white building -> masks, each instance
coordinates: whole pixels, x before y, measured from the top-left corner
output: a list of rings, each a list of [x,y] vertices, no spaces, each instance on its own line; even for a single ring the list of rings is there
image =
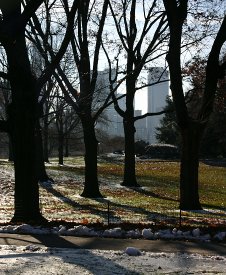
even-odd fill
[[[142,140],[147,141],[147,131],[146,122],[146,118],[142,119],[140,119],[135,121],[135,126],[136,130],[135,137],[136,140]],[[142,110],[135,110],[134,112],[134,116],[137,117],[141,115],[142,115]]]
[[[123,124],[123,120],[121,116],[115,111],[114,104],[111,104],[104,110],[103,115],[104,119],[99,119],[97,124],[97,128],[103,131],[112,137],[117,136],[124,136]],[[109,95],[110,92],[109,73],[108,69],[102,71],[98,71],[98,77],[96,86],[96,90],[95,101],[97,101],[97,106],[102,106],[102,105],[105,101]],[[124,110],[125,108],[125,97],[121,99],[120,99],[118,103],[120,107]],[[116,92],[116,97],[119,97],[123,94],[117,94]],[[111,97],[109,101],[112,101]],[[113,74],[115,73],[113,70]],[[96,104],[95,102],[93,103]]]
[[[169,79],[168,72],[164,68],[158,67],[154,67],[149,69],[148,78],[148,83],[151,84],[148,88],[147,97],[147,113],[155,113],[163,110],[166,104],[166,98],[169,93]],[[150,116],[135,122],[136,132],[135,137],[137,141],[141,139],[151,144],[156,143],[155,132],[156,132],[155,128],[159,126],[161,117],[164,115],[160,115],[156,116]],[[114,108],[114,103],[105,109],[104,114],[107,120],[103,123],[99,122],[97,126],[100,129],[105,132],[110,136],[124,136],[123,121],[122,117],[116,112]],[[109,71],[106,70],[98,72],[97,90],[101,99],[98,99],[102,104],[109,94],[110,90],[109,87],[108,72]],[[125,96],[118,102],[121,109],[125,110],[126,103]],[[135,117],[140,116],[143,112],[140,110],[135,110],[134,113]],[[123,94],[116,94],[117,98]]]
[[[110,106],[106,108],[104,112],[104,116],[106,117],[107,123],[105,124],[100,124],[101,130],[105,131],[108,135],[112,137],[117,136],[124,136],[123,121],[123,119],[117,112],[114,108],[114,104],[111,104]],[[125,98],[123,98],[119,100],[119,105],[121,109],[121,106],[124,110],[125,102]],[[116,94],[116,98],[117,97],[121,96],[121,94]]]
[[[154,68],[150,68],[150,70],[148,74],[148,83],[151,84],[148,88],[147,99],[147,112],[150,113],[154,113],[159,112],[163,110],[166,104],[166,98],[169,94],[169,76],[168,71],[161,67],[152,67]],[[148,116],[146,119],[147,137],[147,141],[151,144],[156,143],[156,139],[155,137],[156,131],[156,127],[160,126],[160,121],[163,116],[164,115],[157,115],[155,116]]]

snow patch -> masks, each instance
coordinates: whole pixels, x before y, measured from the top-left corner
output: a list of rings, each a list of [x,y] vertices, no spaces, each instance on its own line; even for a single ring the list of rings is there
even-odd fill
[[[142,254],[140,250],[134,247],[127,247],[125,251],[126,254],[130,256],[141,256]]]
[[[114,228],[112,229],[108,229],[104,231],[102,236],[105,237],[110,237],[121,238],[123,235],[124,231],[121,230],[121,228]]]
[[[142,232],[142,236],[146,239],[153,239],[154,238],[154,234],[151,229],[143,229]]]
[[[83,236],[94,237],[92,236],[115,238],[141,238],[153,240],[160,239],[168,239],[187,240],[210,241],[212,240],[217,241],[226,241],[226,231],[218,232],[213,236],[207,232],[203,234],[199,228],[196,228],[191,231],[183,231],[177,228],[154,231],[150,228],[145,228],[141,230],[137,229],[126,231],[119,227],[108,229],[102,230],[98,230],[82,225],[75,226],[71,228],[67,228],[66,226],[62,225],[49,228],[44,228],[40,226],[32,226],[28,224],[24,224],[20,225],[12,225],[0,226],[0,233],[11,233],[34,234],[53,234],[73,236]]]
[[[216,234],[215,233],[214,239],[220,241],[224,241],[222,240],[226,239],[226,232],[220,232]]]
[[[200,230],[201,229],[197,228],[192,231],[192,235],[195,237],[199,237],[200,235]]]

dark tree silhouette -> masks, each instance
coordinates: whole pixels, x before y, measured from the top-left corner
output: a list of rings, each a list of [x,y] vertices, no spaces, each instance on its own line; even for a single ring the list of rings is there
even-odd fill
[[[116,45],[119,44],[120,51],[124,50],[125,60],[126,65],[124,71],[126,77],[125,82],[126,90],[125,101],[126,99],[125,109],[119,107],[118,101],[114,98],[115,109],[123,119],[123,123],[125,140],[125,153],[124,176],[122,185],[135,187],[140,185],[137,182],[135,168],[135,134],[136,130],[134,125],[136,120],[144,118],[146,116],[155,114],[146,114],[139,117],[135,117],[134,112],[134,98],[137,90],[141,88],[138,83],[138,79],[140,76],[142,70],[146,68],[147,64],[152,62],[161,56],[165,54],[165,51],[158,52],[160,47],[164,48],[164,44],[168,34],[167,31],[167,23],[165,14],[161,9],[156,1],[152,1],[150,5],[143,2],[143,6],[139,1],[133,0],[132,1],[124,0],[120,4],[113,1],[110,5],[111,11],[119,39],[120,42],[115,42]],[[144,15],[144,21],[141,27],[136,18],[139,9],[138,4]],[[142,85],[143,88],[148,85]]]
[[[64,53],[70,40],[70,35],[73,28],[74,17],[77,7],[75,1],[72,7],[70,15],[68,19],[68,25],[66,33],[60,49],[52,64],[46,70],[38,82],[32,73],[26,44],[25,33],[25,28],[27,23],[35,12],[43,2],[39,0],[35,1],[31,0],[25,4],[22,12],[21,1],[11,0],[1,2],[0,7],[2,15],[0,25],[0,40],[7,56],[8,70],[7,76],[9,80],[12,93],[12,101],[8,108],[8,122],[3,122],[3,126],[6,125],[6,130],[11,134],[14,156],[15,184],[15,201],[14,199],[15,209],[14,216],[12,222],[40,222],[45,221],[40,212],[39,205],[39,199],[38,176],[36,164],[36,129],[39,112],[38,98],[40,89],[50,77],[57,64],[58,64]]]
[[[201,107],[196,117],[190,116],[186,105],[182,82],[181,57],[181,43],[184,23],[187,18],[188,8],[188,2],[190,1],[184,0],[179,1],[173,0],[163,0],[168,20],[170,31],[170,37],[167,61],[169,66],[171,83],[171,89],[177,117],[178,124],[182,139],[182,150],[180,174],[180,209],[201,209],[201,205],[199,200],[198,183],[199,151],[200,145],[200,141],[210,115],[212,113],[214,100],[217,87],[218,79],[221,78],[224,73],[226,63],[220,64],[219,57],[222,46],[226,39],[226,17],[222,19],[222,22],[214,41],[208,57],[206,68],[206,78],[204,88],[204,92]]]
[[[25,27],[27,21],[32,14],[38,8],[42,1],[30,1],[22,14],[20,1],[8,1],[0,4],[2,15],[0,38],[2,44],[6,52],[8,65],[8,76],[12,93],[12,101],[8,108],[8,126],[12,141],[14,156],[15,180],[15,211],[13,221],[19,221],[21,220],[28,221],[32,220],[37,221],[43,220],[39,210],[39,196],[35,163],[35,129],[37,109],[36,83],[31,71],[26,45],[25,36]]]

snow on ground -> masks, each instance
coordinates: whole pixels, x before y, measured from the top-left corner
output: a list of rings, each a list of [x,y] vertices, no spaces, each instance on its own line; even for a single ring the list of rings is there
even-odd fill
[[[65,274],[69,275],[80,274],[88,274],[103,275],[118,274],[122,275],[126,274],[130,275],[147,274],[226,274],[225,268],[226,264],[226,257],[218,256],[203,256],[195,254],[161,253],[141,252],[134,256],[130,256],[124,251],[97,250],[75,249],[45,248],[31,245],[27,246],[0,246],[0,275],[16,275],[20,274],[27,275],[45,275],[52,274],[56,275]]]
[[[117,274],[121,275],[156,274],[226,274],[226,256],[210,256],[198,254],[180,253],[159,253],[145,252],[140,250],[135,247],[127,247],[124,251],[79,249],[59,248],[50,248],[31,244],[26,246],[4,245],[0,245],[0,275],[37,275],[46,275],[51,274],[58,275],[87,274],[104,275]],[[15,226],[10,225],[0,227],[0,232],[9,233],[44,234],[50,234],[84,236],[120,237],[124,234],[131,237],[150,239],[158,238],[173,239],[177,235],[187,239],[203,241],[210,241],[209,237],[204,238],[199,228],[189,231],[183,232],[176,229],[171,230],[161,230],[153,233],[151,229],[135,230],[124,232],[119,228],[110,229],[100,232],[91,229],[85,226],[80,225],[68,229],[64,226],[49,228],[43,228],[39,226],[34,227],[26,224]],[[218,240],[226,237],[226,232],[220,232],[213,237]]]
[[[20,225],[10,225],[0,226],[0,233],[37,234],[55,234],[69,236],[105,237],[116,238],[134,238],[138,239],[140,238],[154,240],[158,239],[181,240],[187,240],[207,242],[214,241],[226,241],[226,231],[220,231],[211,236],[211,234],[202,233],[202,231],[198,228],[191,230],[187,231],[183,231],[176,228],[172,229],[165,229],[154,231],[150,228],[146,228],[141,230],[137,229],[126,231],[119,227],[108,229],[102,230],[98,230],[82,225],[75,226],[70,228],[68,228],[62,225],[51,228],[47,228],[39,226],[33,226],[26,224]]]
[[[76,226],[72,228],[67,228],[63,226],[56,227],[52,228],[32,227],[29,225],[20,225],[18,226],[9,225],[5,226],[0,226],[0,233],[19,233],[48,234],[50,233],[63,235],[82,236],[96,236],[105,237],[128,238],[160,239],[172,239],[189,240],[210,241],[214,240],[219,241],[226,241],[226,232],[218,232],[213,235],[204,233],[198,228],[194,229],[190,231],[182,231],[176,228],[163,230],[154,231],[150,228],[146,228],[142,230],[136,229],[128,231],[125,231],[118,227],[112,229],[102,230],[94,230],[83,225]],[[0,177],[1,181],[0,188],[0,192],[3,196],[0,196],[0,203],[2,207],[0,214],[0,219],[3,223],[7,217],[7,222],[13,214],[13,208],[9,205],[13,205],[13,194],[14,182],[13,167],[8,166],[6,167],[2,166],[0,169]],[[54,178],[59,178],[62,180],[74,179],[71,173],[62,172],[53,170],[52,173]],[[111,186],[110,181],[105,180],[105,184]],[[125,188],[118,184],[116,188]],[[43,184],[51,185],[49,182]],[[201,210],[209,212],[211,210]],[[225,215],[225,212],[222,212],[222,215]],[[82,182],[82,178],[78,179]]]
[[[226,274],[226,257],[220,256],[205,256],[197,254],[175,253],[158,253],[144,252],[132,247],[128,247],[125,251],[99,250],[71,249],[49,248],[34,246],[30,245],[26,246],[14,246],[0,245],[0,275],[16,275],[20,274],[27,275],[44,275],[52,274],[56,275],[65,274],[86,274],[104,275],[111,274],[130,275],[137,274]],[[6,233],[45,234],[73,235],[74,236],[93,236],[108,237],[131,238],[158,239],[171,239],[194,240],[209,242],[213,240],[226,242],[226,232],[219,232],[212,236],[209,234],[205,234],[198,228],[191,231],[182,231],[176,228],[164,230],[153,231],[152,229],[146,228],[142,230],[136,229],[129,231],[125,231],[118,227],[100,231],[89,228],[83,225],[67,228],[62,226],[51,228],[33,227],[26,224],[14,226],[10,225],[0,227],[0,232]],[[3,206],[13,199],[13,176],[11,171],[1,169],[0,174],[0,178],[4,178],[4,184],[2,183],[0,187],[0,192],[5,195],[1,197],[1,205]],[[7,213],[10,209],[6,209]]]
[[[59,248],[50,248],[31,244],[26,246],[4,245],[0,245],[0,275],[46,275],[50,274],[59,275],[85,274],[106,275],[114,274],[118,275],[159,274],[226,274],[226,256],[210,256],[198,254],[178,253],[159,253],[145,252],[140,250],[135,247],[127,247],[124,251],[79,249]],[[34,227],[27,224],[14,226],[10,225],[0,227],[0,232],[7,233],[46,234],[50,234],[84,236],[121,237],[125,234],[131,237],[139,237],[147,239],[161,238],[165,239],[169,238],[174,239],[173,236],[185,236],[183,238],[210,242],[209,238],[203,238],[202,234],[199,228],[189,231],[183,232],[176,229],[171,230],[161,230],[153,233],[151,229],[135,230],[124,232],[119,228],[110,229],[100,232],[91,229],[85,226],[80,225],[68,229],[64,226],[49,228],[43,228],[39,226]],[[214,236],[218,241],[222,236],[225,240],[226,232],[220,232]]]

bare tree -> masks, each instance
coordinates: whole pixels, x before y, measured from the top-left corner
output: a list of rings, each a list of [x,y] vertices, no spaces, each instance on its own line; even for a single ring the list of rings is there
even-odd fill
[[[82,195],[88,197],[100,197],[101,195],[98,182],[97,173],[97,152],[98,142],[95,133],[95,120],[92,113],[92,106],[98,72],[99,53],[100,49],[102,33],[106,16],[108,4],[108,0],[105,0],[103,4],[98,1],[77,1],[78,7],[77,18],[75,22],[75,27],[74,34],[71,40],[71,50],[73,54],[74,68],[74,75],[78,71],[80,87],[79,91],[74,87],[73,78],[70,77],[71,73],[67,74],[62,67],[62,64],[57,66],[57,73],[54,74],[59,86],[64,94],[66,99],[78,115],[82,123],[85,148],[85,185]],[[55,56],[55,53],[49,40],[51,37],[51,32],[48,39],[36,17],[33,17],[33,34],[36,38],[33,40],[40,52],[43,54],[43,49],[49,54],[42,55],[45,60],[46,62],[50,62],[49,57],[54,60]],[[69,16],[69,7],[67,1],[62,1],[66,15]],[[43,42],[42,44],[36,35],[37,32]],[[92,44],[88,39],[92,36]]]
[[[37,1],[30,0],[24,6],[22,11],[21,5],[21,1],[9,0],[11,1],[4,1],[0,3],[1,14],[0,31],[0,40],[6,52],[8,69],[7,76],[9,80],[12,93],[12,102],[8,109],[8,121],[5,123],[12,138],[14,157],[15,181],[15,211],[12,221],[35,222],[45,221],[40,212],[39,205],[39,197],[38,180],[36,168],[36,143],[35,138],[38,114],[39,113],[38,100],[39,93],[41,88],[49,78],[62,57],[67,47],[73,27],[74,17],[77,7],[76,1],[72,6],[68,22],[67,30],[61,46],[54,60],[39,79],[39,82],[33,75],[31,69],[30,62],[26,45],[25,30],[27,23],[43,2],[39,0]]]
[[[68,105],[63,96],[62,94],[60,97],[60,94],[57,90],[56,94],[53,99],[52,109],[54,114],[54,118],[55,126],[57,130],[58,148],[58,163],[61,165],[65,164],[64,163],[64,157],[66,152],[67,155],[69,154],[68,147],[68,139],[70,135],[70,134],[75,128],[79,128],[80,121],[77,115],[72,108]]]
[[[183,87],[181,63],[181,51],[183,35],[183,28],[188,16],[188,5],[192,1],[183,0],[179,1],[169,0],[164,0],[165,9],[170,30],[170,38],[167,59],[169,65],[171,84],[171,89],[177,117],[178,123],[182,138],[182,150],[180,174],[180,209],[200,209],[201,207],[199,199],[198,184],[199,151],[200,141],[212,110],[218,81],[224,74],[226,63],[220,64],[219,57],[221,49],[226,40],[226,17],[221,19],[221,25],[214,39],[208,58],[206,66],[206,77],[202,102],[201,106],[196,117],[190,116],[186,104]],[[209,1],[207,1],[206,11],[213,11],[208,9]],[[198,20],[198,14],[196,14],[196,20]],[[197,5],[195,1],[193,5]]]
[[[165,13],[158,4],[158,1],[153,1],[150,5],[144,1],[128,0],[124,0],[119,3],[116,1],[111,1],[110,4],[111,13],[113,17],[115,25],[120,42],[114,43],[119,45],[119,52],[123,52],[125,56],[125,69],[120,69],[126,74],[125,83],[126,96],[125,94],[126,104],[125,109],[121,108],[120,107],[114,93],[112,93],[116,110],[123,118],[123,122],[125,138],[125,160],[123,185],[128,186],[139,186],[136,179],[135,166],[135,134],[136,130],[134,125],[135,121],[154,114],[148,114],[138,117],[134,117],[134,99],[136,91],[141,88],[139,85],[144,86],[138,81],[141,74],[142,70],[147,68],[148,63],[154,64],[154,61],[165,55],[164,44],[168,34],[167,31],[167,22]],[[142,24],[136,19],[138,11],[141,10],[143,14],[143,20]],[[159,82],[161,82],[161,77],[159,77]],[[111,63],[109,58],[109,67]],[[117,61],[120,58],[116,57]]]
[[[3,78],[0,82],[0,89],[1,93],[0,98],[0,119],[3,120],[3,121],[8,119],[7,111],[8,107],[11,102],[11,91],[8,79],[7,78]],[[8,147],[8,159],[9,161],[13,161],[13,154],[11,138],[9,134],[10,133],[7,133]],[[4,71],[4,63],[2,72]],[[3,58],[3,55],[2,56]]]

